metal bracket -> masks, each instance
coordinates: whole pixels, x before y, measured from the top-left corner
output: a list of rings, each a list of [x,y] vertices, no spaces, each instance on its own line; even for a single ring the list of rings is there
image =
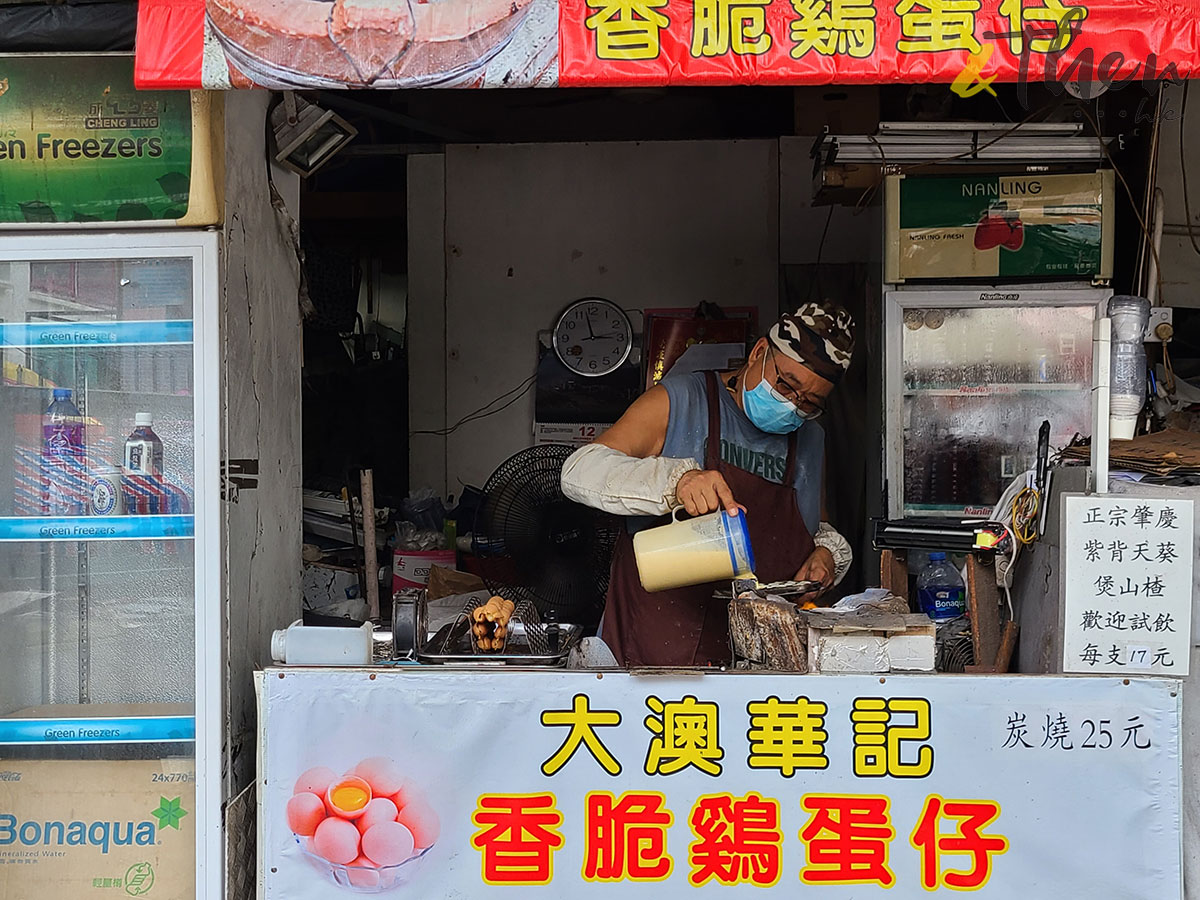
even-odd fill
[[[242,490],[253,490],[258,488],[259,464],[258,459],[231,459],[222,462],[221,475],[221,495],[223,500],[236,503]]]
[[[296,125],[298,121],[298,112],[295,94],[291,91],[284,91],[283,98],[286,120],[289,125]]]

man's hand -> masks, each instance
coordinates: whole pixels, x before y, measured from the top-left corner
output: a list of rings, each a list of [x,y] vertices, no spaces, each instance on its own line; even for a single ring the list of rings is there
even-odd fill
[[[736,515],[745,508],[737,504],[727,483],[719,472],[710,470],[695,470],[685,473],[679,480],[675,488],[676,497],[690,515],[698,516],[724,509],[731,515]]]
[[[819,582],[822,586],[820,590],[811,592],[794,599],[797,604],[814,601],[827,591],[833,584],[836,574],[836,565],[833,555],[828,549],[821,547],[816,547],[797,573],[794,580],[799,581],[812,581]]]

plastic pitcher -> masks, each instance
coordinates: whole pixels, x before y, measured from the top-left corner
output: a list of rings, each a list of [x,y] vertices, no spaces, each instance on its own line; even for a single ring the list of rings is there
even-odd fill
[[[669,524],[639,532],[633,538],[634,552],[642,587],[649,592],[705,584],[751,574],[755,564],[744,513],[732,515],[722,511],[694,518],[681,519],[682,508],[676,508]]]

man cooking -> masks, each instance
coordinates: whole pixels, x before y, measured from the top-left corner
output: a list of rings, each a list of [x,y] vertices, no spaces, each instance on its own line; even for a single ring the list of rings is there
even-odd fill
[[[637,399],[615,425],[591,445],[581,448],[566,461],[562,474],[562,490],[572,500],[622,516],[663,516],[679,505],[694,517],[723,509],[733,514],[744,508],[760,581],[811,580],[822,588],[801,600],[813,599],[843,578],[853,558],[848,542],[823,519],[824,432],[815,421],[823,414],[827,399],[851,363],[854,343],[851,315],[835,304],[808,303],[783,317],[753,347],[744,366],[733,372],[704,372],[667,379]],[[641,587],[628,528],[617,539],[601,636],[625,666],[698,666],[727,663],[730,657],[727,603],[713,599],[713,591],[728,584],[711,584],[650,593]]]

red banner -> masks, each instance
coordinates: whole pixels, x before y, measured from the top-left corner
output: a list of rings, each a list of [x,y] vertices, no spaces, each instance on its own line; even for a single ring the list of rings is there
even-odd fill
[[[147,0],[139,2],[134,82],[139,89],[193,89],[202,87],[202,63],[205,29],[203,0]]]
[[[1108,82],[1114,85],[1190,75],[1200,57],[1200,2],[1172,0],[884,0],[559,0],[560,86],[612,86],[690,84],[954,83],[964,96],[986,89],[986,83],[1027,80]]]

